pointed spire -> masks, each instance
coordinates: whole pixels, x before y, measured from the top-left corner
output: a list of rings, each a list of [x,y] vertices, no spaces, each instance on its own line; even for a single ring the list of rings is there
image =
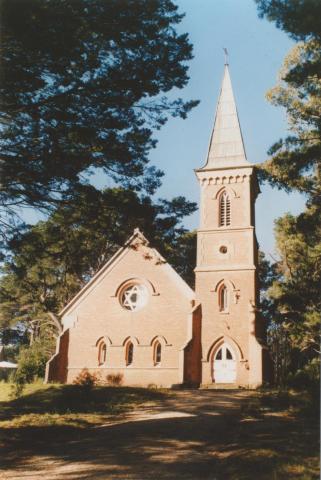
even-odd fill
[[[236,107],[228,68],[227,57],[224,68],[224,74],[218,103],[216,113],[214,126],[212,134],[208,153],[207,162],[204,168],[222,168],[234,166],[249,165],[246,156]]]

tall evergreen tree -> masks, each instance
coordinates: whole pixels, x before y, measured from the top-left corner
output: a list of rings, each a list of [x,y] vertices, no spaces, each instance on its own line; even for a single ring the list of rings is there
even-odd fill
[[[279,84],[268,93],[268,99],[275,105],[285,107],[291,135],[277,142],[269,151],[270,156],[261,169],[261,176],[272,184],[289,191],[297,190],[305,194],[307,199],[306,210],[296,217],[288,214],[276,221],[276,243],[280,258],[277,267],[279,277],[275,279],[268,292],[275,309],[274,320],[279,327],[272,331],[274,340],[280,345],[279,331],[283,338],[281,344],[292,346],[292,360],[287,364],[294,373],[298,368],[308,368],[318,359],[320,339],[321,231],[321,89],[321,3],[317,0],[256,0],[260,16],[275,22],[277,26],[289,34],[297,43],[286,58],[280,74]]]
[[[197,102],[185,102],[168,94],[171,90],[184,88],[188,80],[187,63],[192,57],[192,47],[186,34],[177,34],[176,27],[183,18],[171,0],[1,0],[1,70],[0,103],[2,137],[0,162],[1,172],[0,209],[4,226],[8,214],[17,212],[16,207],[23,205],[44,207],[54,201],[63,200],[65,193],[79,183],[84,183],[86,176],[95,168],[100,168],[111,178],[122,185],[153,192],[159,183],[162,172],[148,165],[148,153],[156,145],[152,130],[161,127],[170,115],[184,117]]]
[[[182,226],[182,218],[196,210],[196,205],[179,196],[170,201],[162,200],[153,202],[149,196],[140,197],[135,192],[119,188],[113,188],[100,192],[89,186],[79,189],[66,204],[57,209],[48,219],[26,229],[10,241],[11,257],[3,267],[3,275],[0,281],[0,328],[6,329],[15,324],[22,323],[28,326],[35,336],[45,332],[56,335],[61,329],[58,312],[102,266],[128,238],[132,234],[135,227],[139,227],[146,235],[151,242],[188,281],[192,280],[195,261],[195,236],[188,233]]]
[[[288,335],[294,348],[301,350],[306,359],[315,357],[319,350],[320,322],[320,312],[321,308],[320,293],[321,247],[320,239],[321,235],[321,225],[315,225],[313,217],[308,210],[297,217],[288,214],[276,221],[276,237],[277,247],[281,257],[278,267],[280,278],[273,282],[269,292],[274,301],[279,316],[288,330]]]
[[[274,105],[284,107],[286,111],[291,135],[284,139],[280,140],[272,146],[269,152],[270,157],[261,171],[263,177],[275,185],[288,191],[295,189],[306,194],[311,202],[316,202],[321,193],[321,169],[320,165],[321,151],[321,24],[321,2],[317,0],[256,0],[258,4],[259,14],[266,17],[288,33],[292,38],[299,41],[285,59],[278,85],[268,92],[268,99]]]

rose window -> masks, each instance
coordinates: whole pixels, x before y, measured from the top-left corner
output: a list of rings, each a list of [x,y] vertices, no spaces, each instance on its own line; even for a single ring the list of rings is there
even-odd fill
[[[121,294],[120,302],[123,307],[128,310],[132,311],[136,311],[145,306],[147,302],[148,296],[148,291],[145,285],[139,284],[131,284],[124,289]]]

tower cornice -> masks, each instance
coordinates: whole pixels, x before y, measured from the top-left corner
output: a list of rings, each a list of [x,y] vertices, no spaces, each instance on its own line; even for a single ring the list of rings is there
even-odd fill
[[[193,169],[199,181],[201,186],[204,187],[210,185],[214,185],[225,186],[242,183],[247,183],[251,181],[253,185],[253,191],[256,197],[260,192],[259,184],[258,183],[256,173],[256,169],[255,165],[247,164],[248,165],[223,168]]]

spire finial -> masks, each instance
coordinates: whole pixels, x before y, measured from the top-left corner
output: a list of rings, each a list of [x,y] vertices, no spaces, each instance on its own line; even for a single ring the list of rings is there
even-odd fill
[[[228,52],[227,48],[223,47],[224,52],[225,56],[225,63],[223,64],[227,65],[229,64],[228,61]]]
[[[238,117],[237,110],[233,93],[228,66],[228,53],[226,48],[222,48],[225,54],[225,63],[224,72],[220,94],[216,112],[214,126],[211,137],[207,160],[205,168],[221,168],[235,167],[249,165],[247,161]]]

